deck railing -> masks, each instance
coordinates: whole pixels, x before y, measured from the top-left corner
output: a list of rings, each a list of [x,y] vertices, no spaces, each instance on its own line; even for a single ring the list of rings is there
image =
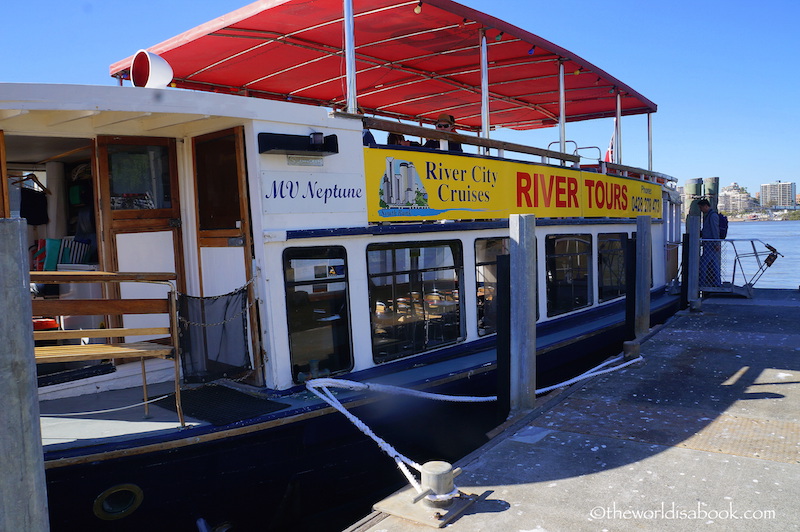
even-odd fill
[[[591,169],[604,173],[613,174],[641,179],[646,181],[662,183],[676,183],[677,179],[668,175],[636,167],[599,161],[595,164],[581,165],[582,157],[576,153],[571,154],[504,141],[444,131],[388,120],[354,114],[336,112],[335,116],[340,117],[361,120],[365,129],[383,131],[389,133],[397,133],[427,139],[446,140],[483,148],[497,150],[497,157],[505,157],[505,152],[518,153],[540,157],[543,164],[549,164],[549,160],[555,160],[565,164],[571,163],[573,167]]]
[[[135,299],[121,298],[97,299],[36,299],[32,301],[33,316],[51,317],[69,315],[96,315],[167,314],[169,318],[169,327],[108,328],[68,330],[34,331],[34,341],[58,341],[84,338],[105,339],[105,343],[93,343],[82,345],[51,345],[35,347],[36,364],[101,360],[141,360],[145,414],[149,414],[145,358],[174,358],[175,397],[176,408],[181,425],[185,425],[181,403],[177,308],[174,282],[177,277],[175,273],[129,273],[94,271],[86,272],[60,271],[30,271],[31,283],[53,284],[70,283],[118,283],[127,282],[164,284],[170,289],[164,298]],[[152,336],[164,336],[163,341],[148,341],[126,342],[127,337]]]
[[[699,288],[702,292],[717,293],[731,293],[744,296],[749,298],[753,296],[754,285],[774,262],[780,254],[775,248],[757,239],[701,239],[701,246]]]

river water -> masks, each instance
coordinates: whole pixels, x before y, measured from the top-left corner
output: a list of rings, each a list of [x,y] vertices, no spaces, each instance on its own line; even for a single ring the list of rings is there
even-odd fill
[[[776,248],[782,255],[762,276],[755,284],[755,288],[785,288],[798,289],[800,285],[800,221],[754,221],[750,222],[730,222],[727,239],[757,239]],[[762,250],[763,246],[757,245],[757,249]]]

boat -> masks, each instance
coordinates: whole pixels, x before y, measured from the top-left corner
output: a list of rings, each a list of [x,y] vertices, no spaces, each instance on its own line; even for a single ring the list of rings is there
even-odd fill
[[[19,186],[40,195],[46,185],[49,222],[31,226],[33,305],[48,502],[52,530],[139,530],[147,526],[171,530],[336,529],[395,487],[381,478],[402,479],[392,460],[329,405],[307,390],[306,383],[321,377],[388,384],[439,393],[489,397],[496,393],[498,258],[510,249],[509,218],[522,213],[536,215],[538,307],[537,362],[542,385],[581,372],[620,349],[626,333],[626,248],[641,215],[652,218],[651,322],[655,324],[677,310],[678,299],[667,290],[677,276],[680,215],[674,177],[622,163],[618,144],[610,160],[567,148],[566,125],[572,121],[615,118],[617,140],[624,116],[655,113],[656,105],[621,81],[573,53],[513,25],[449,0],[402,1],[262,0],[110,65],[120,85],[0,84],[1,217],[20,216]],[[417,399],[351,391],[336,396],[376,432],[422,462],[426,457],[453,460],[479,445],[499,418],[494,404],[441,406]],[[495,128],[524,131],[546,127],[559,128],[557,150],[490,138]],[[115,408],[138,402],[143,378],[153,404],[120,411]],[[421,142],[388,146],[382,138],[394,132]],[[432,128],[451,115],[460,133]],[[436,149],[421,146],[426,138],[440,142]],[[92,303],[80,288],[105,300]]]

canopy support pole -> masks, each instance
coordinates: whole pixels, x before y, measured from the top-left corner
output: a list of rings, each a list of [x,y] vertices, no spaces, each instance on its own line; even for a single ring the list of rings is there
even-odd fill
[[[481,80],[481,118],[482,122],[481,137],[488,139],[490,136],[490,121],[489,98],[488,63],[488,47],[486,37],[485,29],[480,29],[480,58]],[[488,154],[488,148],[482,148],[483,154]]]
[[[347,100],[346,112],[353,114],[358,114],[356,83],[355,45],[354,40],[354,21],[353,0],[343,0],[344,4],[344,30],[346,75],[346,95]]]
[[[616,104],[615,139],[614,160],[615,164],[622,164],[622,158],[621,117],[622,108],[621,99],[621,93],[618,89],[616,92]]]
[[[559,59],[559,127],[560,153],[566,153],[566,141],[565,120],[566,115],[565,90],[565,69],[563,60]]]
[[[648,170],[651,171],[653,170],[652,152],[653,144],[652,119],[652,113],[647,113],[647,123],[648,145]]]

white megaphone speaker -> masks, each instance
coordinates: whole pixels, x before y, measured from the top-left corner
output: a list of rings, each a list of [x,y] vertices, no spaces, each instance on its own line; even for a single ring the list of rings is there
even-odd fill
[[[166,88],[173,78],[173,70],[167,61],[158,55],[142,49],[137,52],[132,61],[130,69],[130,75],[132,83],[135,87],[158,88]]]

